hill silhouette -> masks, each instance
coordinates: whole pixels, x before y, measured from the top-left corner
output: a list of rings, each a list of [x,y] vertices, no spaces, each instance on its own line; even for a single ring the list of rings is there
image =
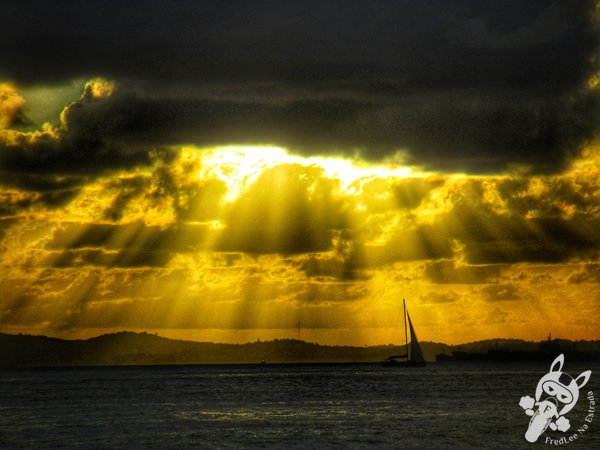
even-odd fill
[[[197,342],[170,339],[147,333],[120,332],[103,335],[85,340],[68,340],[38,336],[0,334],[0,366],[19,366],[78,365],[163,364],[213,364],[236,363],[259,363],[263,361],[271,363],[333,362],[376,362],[400,351],[400,346],[386,345],[367,347],[337,346],[327,346],[291,339],[287,339],[239,344],[232,344]],[[436,344],[424,343],[425,356],[434,361],[435,354],[447,350],[445,344]]]
[[[0,334],[0,366],[122,365],[149,364],[225,364],[229,363],[254,364],[264,361],[270,363],[353,362],[379,362],[391,355],[401,353],[405,347],[393,345],[384,345],[364,347],[348,346],[329,346],[292,339],[281,339],[270,341],[236,344],[197,342],[170,339],[147,333],[121,332],[103,335],[85,340],[67,340],[42,336]],[[491,352],[503,351],[514,354],[536,352],[541,344],[519,340],[496,339],[454,346],[441,343],[421,342],[426,361],[435,361],[437,355],[446,355],[445,359],[468,359],[459,357],[467,354],[476,359]],[[575,343],[560,340],[558,344],[598,358],[600,346],[598,341],[580,341]]]

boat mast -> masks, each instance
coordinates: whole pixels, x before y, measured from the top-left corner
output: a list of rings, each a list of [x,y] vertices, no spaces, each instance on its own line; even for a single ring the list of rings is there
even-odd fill
[[[405,299],[403,299],[403,304],[404,314],[403,316],[404,320],[405,334],[405,352],[407,360],[408,360],[408,346],[407,331],[407,327],[406,312]]]

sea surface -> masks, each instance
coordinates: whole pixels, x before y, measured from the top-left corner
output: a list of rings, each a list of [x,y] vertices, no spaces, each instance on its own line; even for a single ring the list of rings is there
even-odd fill
[[[150,366],[23,369],[0,369],[0,448],[96,448],[100,449],[161,448],[287,448],[309,449],[348,448],[508,448],[557,447],[544,442],[545,437],[578,436],[574,442],[558,447],[570,448],[600,448],[600,415],[594,416],[591,422],[584,422],[589,407],[588,392],[600,397],[600,366],[566,361],[565,370],[574,376],[587,369],[593,370],[589,384],[583,388],[577,407],[568,415],[573,428],[566,433],[548,431],[534,444],[526,443],[524,436],[530,419],[519,406],[521,396],[534,394],[538,380],[548,369],[547,364],[454,363],[434,364],[421,368],[384,368],[374,364],[320,365],[188,366]],[[576,432],[585,423],[589,429]]]

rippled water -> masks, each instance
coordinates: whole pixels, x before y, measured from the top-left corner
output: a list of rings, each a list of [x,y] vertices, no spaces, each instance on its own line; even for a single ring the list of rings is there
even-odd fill
[[[115,367],[9,370],[0,370],[0,448],[285,448],[525,448],[529,445],[523,438],[529,419],[518,405],[521,396],[534,394],[537,381],[547,369],[544,365],[475,365],[433,364],[427,367],[407,369],[382,368],[377,365],[316,365]],[[600,416],[596,419],[571,448],[600,448]],[[570,416],[573,423],[583,421],[588,406],[584,396]],[[600,394],[595,378],[600,375],[600,366],[584,389]],[[567,363],[568,372],[574,375],[593,366]]]

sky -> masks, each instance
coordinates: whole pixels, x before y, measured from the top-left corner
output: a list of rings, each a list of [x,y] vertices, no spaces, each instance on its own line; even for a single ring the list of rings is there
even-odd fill
[[[163,336],[201,341],[232,342],[293,338],[326,344],[371,345],[404,342],[402,304],[404,297],[420,340],[456,344],[497,337],[540,340],[549,335],[570,339],[600,339],[600,98],[599,7],[596,2],[563,0],[349,1],[229,1],[61,2],[8,0],[2,3],[0,31],[0,332],[83,338],[124,330],[154,332]]]

